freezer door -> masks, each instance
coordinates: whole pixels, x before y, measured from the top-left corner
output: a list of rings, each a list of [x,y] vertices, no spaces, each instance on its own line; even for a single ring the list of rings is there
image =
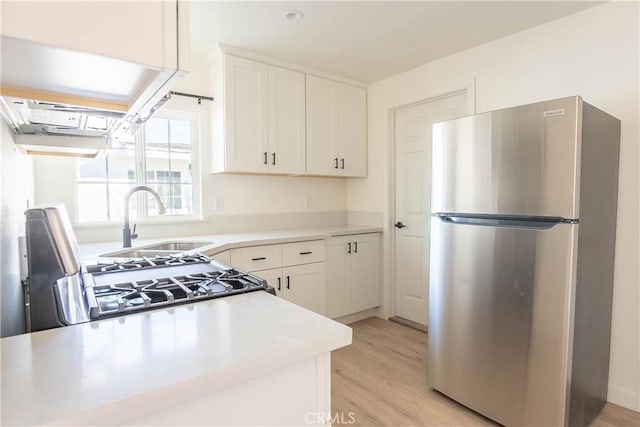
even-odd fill
[[[512,226],[496,227],[455,223],[433,216],[431,227],[431,254],[427,380],[430,386],[469,407],[504,425],[547,425],[559,426],[565,424],[568,377],[570,314],[574,277],[574,251],[578,225],[559,223],[550,227],[535,225],[531,228]]]
[[[579,218],[578,207],[579,146],[580,136],[577,131],[582,101],[579,97],[571,97],[491,112],[435,124],[433,130],[432,183],[432,212],[472,213],[562,217],[569,219]]]

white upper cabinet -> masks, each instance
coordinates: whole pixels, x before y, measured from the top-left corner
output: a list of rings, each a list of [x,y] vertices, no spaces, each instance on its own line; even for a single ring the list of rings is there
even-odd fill
[[[273,66],[268,66],[269,90],[269,136],[268,140],[269,156],[269,171],[281,174],[305,174],[306,170],[305,127],[305,74]]]
[[[222,125],[222,135],[213,143],[219,145],[214,150],[214,155],[222,156],[224,159],[214,159],[214,172],[293,174],[304,174],[306,170],[305,129],[305,74],[230,55],[224,55],[223,87],[224,118]]]
[[[307,122],[307,173],[317,175],[339,175],[338,132],[338,83],[329,80],[312,76],[307,76],[307,104],[306,108]]]
[[[365,177],[367,173],[366,109],[366,94],[364,89],[342,84],[338,84],[338,150],[340,161],[339,165],[342,176],[361,177]]]
[[[322,175],[360,177],[366,176],[367,151],[366,146],[366,93],[364,89],[322,78],[307,75],[307,173],[311,175]]]
[[[325,78],[310,73],[305,68],[221,45],[221,54],[215,79],[217,96],[214,114],[215,135],[213,142],[212,172],[359,177],[365,177],[367,161],[366,112],[366,90],[349,81],[319,73]]]
[[[224,69],[225,135],[226,139],[225,150],[225,171],[232,172],[248,172],[259,173],[268,171],[268,70],[267,65],[246,59],[226,55]]]
[[[168,92],[176,79],[189,70],[189,17],[188,2],[175,0],[148,2],[73,2],[52,0],[39,2],[15,1],[1,3],[2,67],[2,94],[55,102],[59,94],[63,102],[84,105],[95,105],[82,101],[87,99],[104,103],[105,108],[132,114],[143,114]]]

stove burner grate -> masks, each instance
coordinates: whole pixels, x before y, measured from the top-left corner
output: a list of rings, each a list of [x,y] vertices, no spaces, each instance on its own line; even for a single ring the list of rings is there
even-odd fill
[[[233,269],[194,273],[177,276],[110,284],[86,286],[90,309],[90,317],[94,319],[138,310],[142,310],[167,305],[183,303],[252,291],[266,289],[266,283],[262,280]]]
[[[151,268],[204,263],[208,263],[212,260],[203,254],[189,254],[187,255],[174,255],[138,258],[128,260],[119,262],[105,263],[101,263],[86,266],[86,272],[90,274],[94,275],[131,270],[137,270]]]

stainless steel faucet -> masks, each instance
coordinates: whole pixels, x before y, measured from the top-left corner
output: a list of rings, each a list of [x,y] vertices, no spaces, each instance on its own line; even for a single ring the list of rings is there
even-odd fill
[[[162,202],[158,193],[148,186],[136,186],[127,192],[124,198],[124,217],[123,240],[123,248],[131,247],[131,240],[137,238],[137,234],[135,232],[135,224],[133,233],[130,228],[129,213],[129,201],[131,196],[138,191],[148,191],[155,197],[158,208],[158,213],[161,215],[166,213],[166,209]]]

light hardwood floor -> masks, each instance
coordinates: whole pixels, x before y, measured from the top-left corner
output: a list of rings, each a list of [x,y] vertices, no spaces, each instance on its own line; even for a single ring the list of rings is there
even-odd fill
[[[349,424],[351,413],[356,425],[387,426],[475,426],[496,424],[446,397],[430,389],[426,384],[426,333],[396,323],[376,318],[372,318],[350,324],[353,329],[353,345],[333,352],[332,357],[332,411],[334,415],[334,425]],[[592,426],[602,427],[619,426],[640,426],[640,414],[613,404],[607,404]]]

